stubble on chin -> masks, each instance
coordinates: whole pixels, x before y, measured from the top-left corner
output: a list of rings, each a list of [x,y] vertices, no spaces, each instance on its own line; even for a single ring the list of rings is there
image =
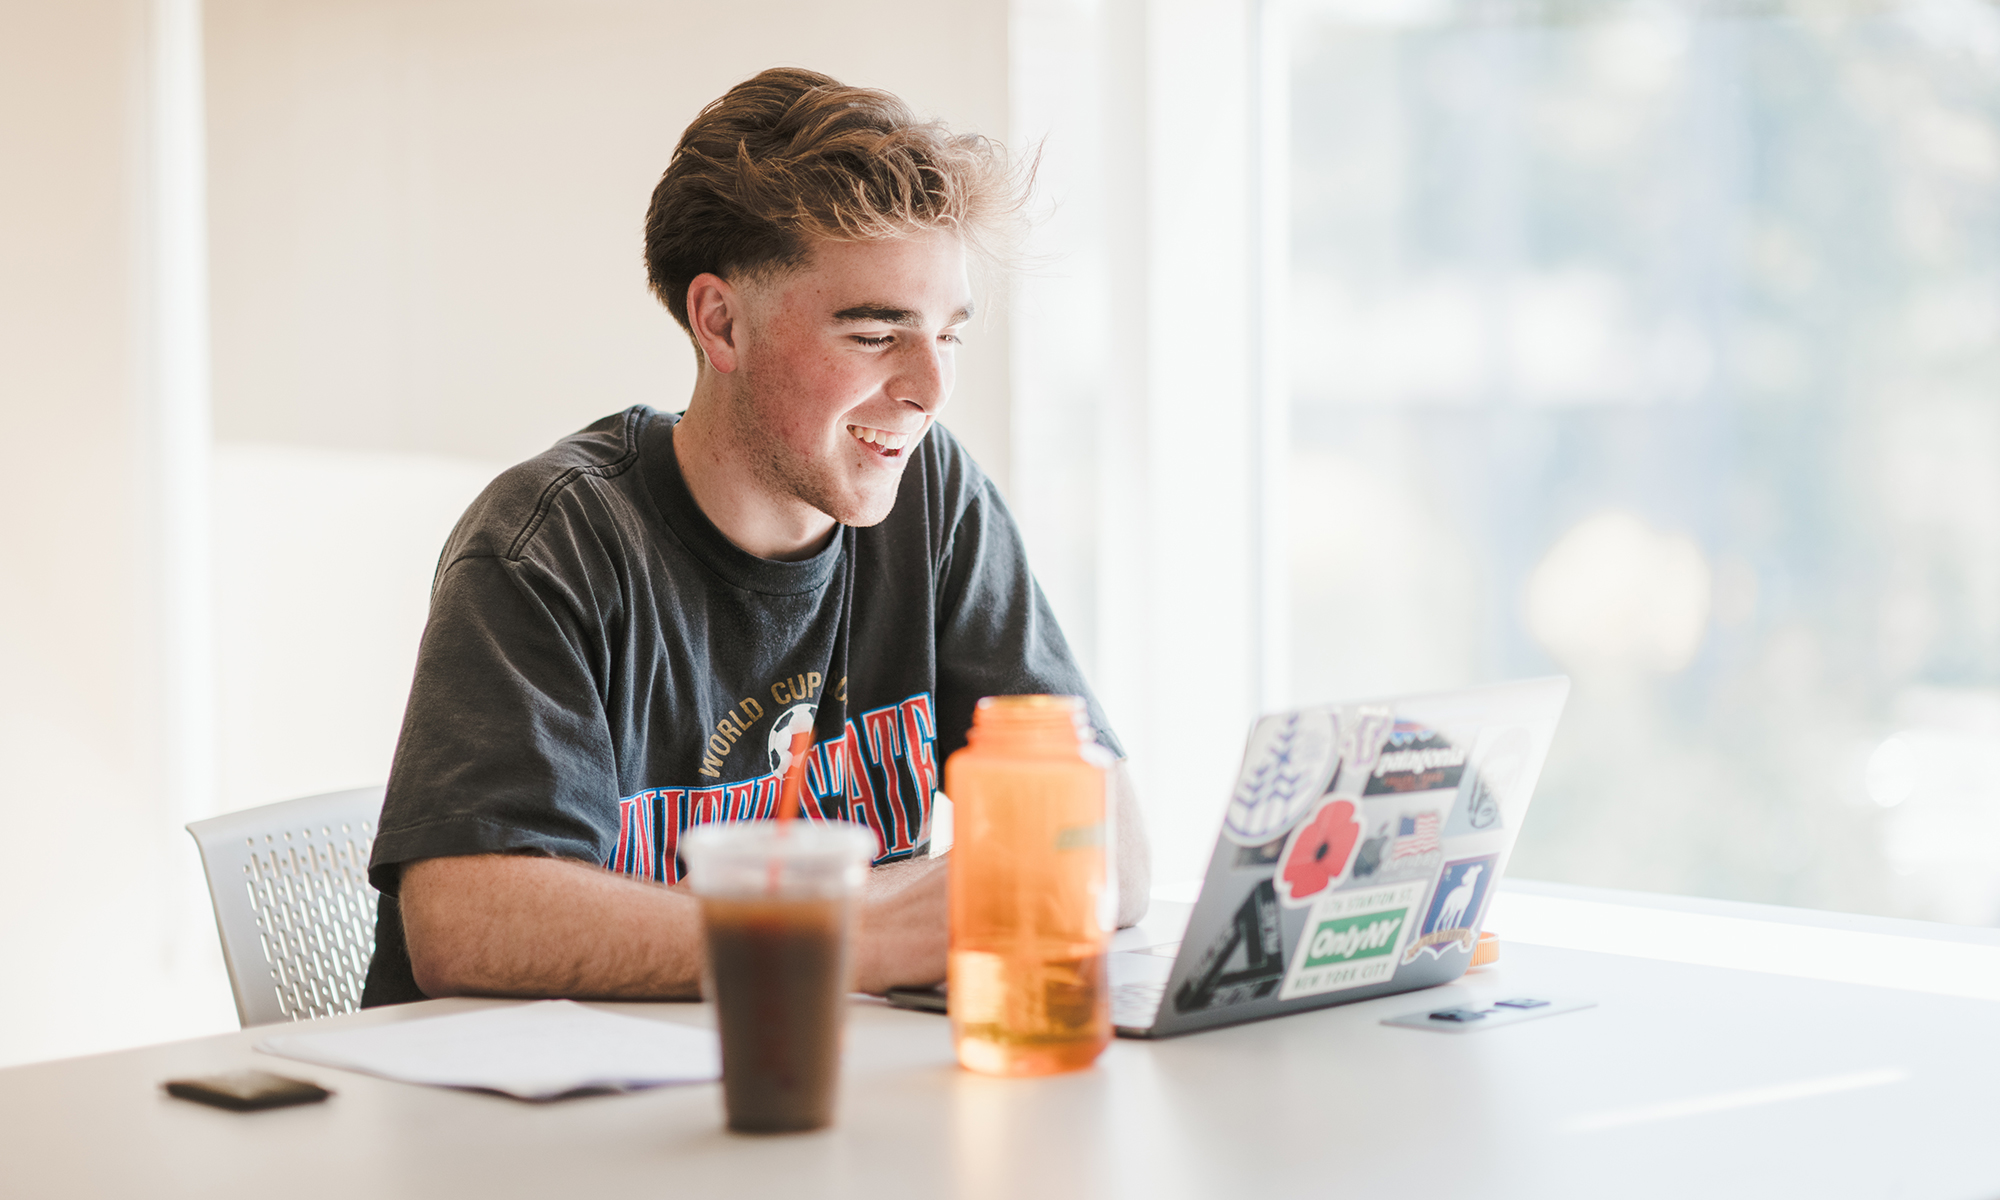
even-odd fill
[[[872,488],[864,489],[849,485],[834,462],[791,459],[787,456],[772,464],[778,471],[784,492],[844,525],[865,528],[881,523],[892,509],[900,483],[900,471]]]
[[[799,454],[775,432],[779,427],[777,414],[764,412],[753,398],[740,396],[731,408],[731,434],[744,449],[744,457],[759,487],[771,495],[788,497],[817,510],[840,524],[866,528],[884,521],[892,509],[900,482],[900,469],[883,488],[864,490],[848,485],[840,457],[860,452],[837,444],[822,457]]]

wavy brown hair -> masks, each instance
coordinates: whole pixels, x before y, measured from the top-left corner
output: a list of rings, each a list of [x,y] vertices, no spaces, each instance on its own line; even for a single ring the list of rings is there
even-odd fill
[[[1004,150],[985,136],[954,134],[940,122],[920,120],[900,99],[884,91],[846,86],[823,74],[796,68],[773,68],[737,85],[703,109],[686,131],[653,194],[645,225],[645,256],[651,288],[685,330],[687,289],[694,277],[711,272],[724,278],[802,265],[814,240],[872,241],[943,229],[959,236],[970,252],[995,260],[1024,203],[1030,173],[1011,173]]]

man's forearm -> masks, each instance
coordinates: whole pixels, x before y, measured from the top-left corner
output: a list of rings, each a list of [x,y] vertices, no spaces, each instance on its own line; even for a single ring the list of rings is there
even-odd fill
[[[568,860],[510,855],[485,855],[422,860],[404,868],[399,899],[414,976],[419,988],[428,996],[481,995],[623,999],[690,999],[699,996],[702,947],[698,901],[690,895]]]
[[[417,986],[428,996],[473,995],[623,999],[691,999],[699,996],[703,949],[698,900],[683,889],[671,889],[613,874],[588,864],[540,857],[486,855],[422,860],[405,867],[399,896],[411,962]],[[898,984],[925,985],[943,979],[947,932],[945,859],[891,865],[871,871],[857,916],[854,987],[876,993]]]

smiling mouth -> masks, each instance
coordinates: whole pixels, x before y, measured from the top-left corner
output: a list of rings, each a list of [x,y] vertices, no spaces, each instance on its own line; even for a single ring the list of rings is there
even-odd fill
[[[899,457],[907,447],[921,436],[921,430],[916,433],[897,433],[856,425],[848,425],[847,429],[851,436],[881,456],[891,458]]]

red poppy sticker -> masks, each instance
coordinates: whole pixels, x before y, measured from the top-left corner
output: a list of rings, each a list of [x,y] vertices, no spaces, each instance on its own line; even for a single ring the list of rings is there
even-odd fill
[[[1321,892],[1345,873],[1361,833],[1361,826],[1354,820],[1355,804],[1348,800],[1338,800],[1324,805],[1295,834],[1280,873],[1280,880],[1291,902],[1302,902]]]

